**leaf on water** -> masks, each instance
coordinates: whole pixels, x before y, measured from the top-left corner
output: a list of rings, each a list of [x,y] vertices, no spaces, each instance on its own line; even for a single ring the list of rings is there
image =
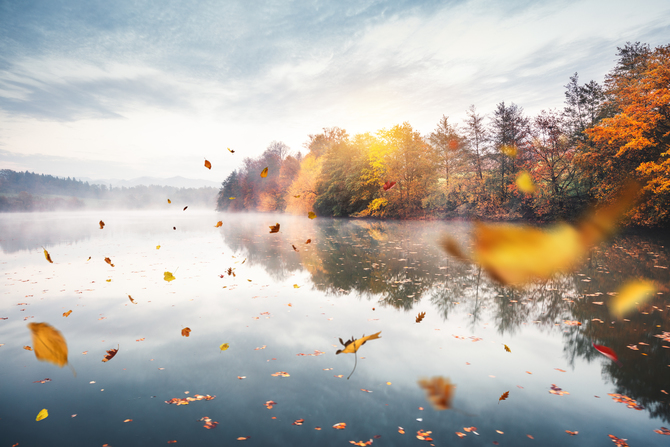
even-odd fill
[[[215,226],[217,228],[222,226],[222,221],[218,221]]]
[[[504,348],[506,352],[511,352],[511,349],[505,344],[504,343]]]
[[[517,156],[517,147],[513,145],[503,145],[499,148],[502,153],[510,158],[516,158]]]
[[[110,282],[113,280],[111,279],[106,279],[106,282]]]
[[[52,259],[51,259],[50,255],[44,247],[42,247],[44,251],[44,254],[46,259],[49,263],[53,263]]]
[[[48,417],[48,413],[47,409],[42,409],[38,414],[36,418],[36,421],[39,421],[44,419]]]
[[[313,219],[317,217],[317,215],[313,212],[309,211],[311,212],[308,212],[308,218]]]
[[[384,191],[387,191],[392,188],[396,185],[396,182],[394,181],[386,181],[384,185],[383,186]]]
[[[564,431],[571,436],[574,436],[578,434],[578,431],[574,431],[566,430]]]
[[[184,212],[188,207],[189,206],[185,206],[183,209]]]
[[[176,227],[173,226],[173,230],[176,230]]]
[[[292,244],[292,249],[293,247],[294,251],[299,252],[299,251],[294,244],[293,246]]]
[[[63,317],[68,317],[72,312],[72,310],[70,310],[68,311],[63,313]]]
[[[105,224],[101,219],[99,222],[100,229],[103,229],[105,225]]]
[[[164,274],[164,280],[168,282],[172,281],[176,279],[171,272],[167,271],[165,271]]]
[[[311,239],[307,239],[305,243],[306,244],[310,244],[312,242]]]
[[[220,345],[220,349],[221,351],[225,351],[225,350],[229,349],[229,345],[228,343],[224,343]]]
[[[301,287],[297,284],[294,284],[293,287],[297,289],[297,288]]]
[[[260,174],[260,177],[265,178],[267,177],[268,173],[268,167],[264,168]]]
[[[364,336],[359,339],[355,340],[353,337],[345,343],[340,337],[339,339],[340,343],[344,346],[344,350],[338,350],[335,355],[342,353],[353,353],[357,352],[359,348],[369,340],[377,339],[382,338],[378,335],[382,332],[380,331],[376,333],[369,336]]]
[[[427,400],[430,402],[434,409],[440,411],[450,409],[455,390],[456,385],[452,384],[449,379],[438,376],[428,379],[420,379],[418,382],[419,386],[427,392]]]
[[[305,420],[303,419],[298,419],[292,423],[292,425],[296,425],[299,426],[303,425],[303,424]]]
[[[235,153],[235,150],[231,150],[230,148],[227,148],[228,151],[232,153]]]
[[[611,306],[611,311],[617,318],[621,318],[632,309],[636,308],[637,304],[646,301],[651,298],[656,290],[656,288],[652,281],[644,280],[634,280],[626,283],[620,288],[617,295],[613,298]]]
[[[188,327],[185,328],[181,330],[181,335],[185,337],[189,337],[190,335],[191,329]]]
[[[171,200],[169,199],[167,199],[168,204],[171,204]]]
[[[294,195],[294,198],[300,198],[301,195],[299,193],[298,195]]]
[[[206,168],[211,170],[211,163],[209,161],[205,159],[204,165]]]
[[[416,323],[420,323],[424,318],[425,316],[425,312],[420,312],[416,318]]]
[[[528,194],[533,194],[536,190],[536,186],[530,174],[526,171],[521,171],[518,175],[515,181],[516,185],[521,192]]]
[[[131,296],[132,295],[128,295],[128,297],[131,302],[131,303],[136,304],[137,304]]]
[[[270,230],[270,233],[278,233],[280,228],[280,224],[278,223],[275,224],[277,225],[271,225],[269,226]]]
[[[105,259],[104,259],[106,263],[107,263],[112,267],[114,267],[114,265],[109,257],[105,257]]]
[[[505,392],[500,396],[499,401],[499,402],[507,399],[509,395],[509,391]]]
[[[107,362],[110,360],[118,353],[119,349],[118,344],[116,349],[106,350],[107,353],[102,360],[102,362]]]
[[[342,430],[346,428],[346,423],[342,422],[334,425],[333,426],[334,429]]]
[[[31,330],[32,336],[33,348],[37,359],[41,361],[46,361],[57,365],[62,368],[68,361],[68,350],[66,341],[60,332],[46,323],[29,323],[27,327]]]

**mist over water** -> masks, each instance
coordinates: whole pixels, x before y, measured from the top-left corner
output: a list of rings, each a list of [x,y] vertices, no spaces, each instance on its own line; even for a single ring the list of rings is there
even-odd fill
[[[462,223],[325,219],[266,214],[228,214],[177,208],[173,211],[149,211],[0,214],[0,345],[0,376],[4,403],[0,408],[0,434],[9,445],[163,445],[174,439],[181,445],[225,445],[248,435],[247,445],[342,445],[371,439],[381,445],[407,445],[420,429],[431,431],[434,445],[543,445],[609,445],[608,433],[626,439],[631,446],[664,446],[668,439],[652,431],[670,423],[669,343],[655,336],[669,330],[667,293],[670,250],[654,236],[625,235],[597,248],[576,272],[519,290],[498,286],[477,267],[452,260],[439,248],[438,239],[447,232],[467,246],[469,225]],[[626,279],[645,277],[667,287],[622,322],[609,315],[608,300]],[[44,321],[59,330],[68,343],[71,370],[36,360],[27,323]],[[418,378],[444,376],[457,385],[451,410],[435,411],[417,383]],[[356,354],[336,354],[340,341],[380,332],[381,339],[368,341]],[[618,354],[621,368],[593,349],[592,343],[608,346]],[[197,400],[181,406],[165,404],[171,399],[197,395],[217,396],[212,400]],[[607,393],[625,394],[644,408],[638,411],[612,399]],[[203,416],[219,423],[213,430],[204,429]],[[101,362],[107,350],[120,349],[110,362]],[[36,423],[35,416],[46,407],[50,417]],[[461,439],[455,434],[473,426],[478,428]],[[570,394],[550,395],[552,384]],[[270,234],[268,226],[280,223],[280,233]],[[164,281],[166,270],[174,274],[175,281]],[[48,250],[54,264],[47,263],[42,248]],[[333,430],[332,425],[346,423],[345,430]],[[427,313],[420,323],[414,322],[419,312]],[[180,334],[185,327],[192,329],[189,338]],[[571,438],[565,430],[580,432]],[[285,371],[289,377],[271,375]]]

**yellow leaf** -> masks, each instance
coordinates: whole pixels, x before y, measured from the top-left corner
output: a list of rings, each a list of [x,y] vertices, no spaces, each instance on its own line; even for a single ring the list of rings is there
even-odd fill
[[[106,282],[110,282],[113,280],[111,279],[107,279]]]
[[[297,289],[297,288],[301,287],[297,284],[294,284],[293,287]]]
[[[48,413],[47,409],[42,409],[38,414],[36,418],[36,421],[39,421],[44,419],[48,417]]]
[[[294,198],[300,198],[300,197],[299,193],[298,195],[295,195]]]
[[[504,348],[506,352],[511,352],[511,349],[505,344],[504,343]]]
[[[158,244],[156,247],[157,250],[161,248],[160,244],[159,246]]]
[[[205,160],[204,165],[206,168],[211,170],[211,163],[207,160]]]
[[[353,353],[357,352],[362,345],[369,340],[377,339],[382,338],[378,335],[382,332],[380,331],[376,333],[369,336],[364,336],[357,340],[352,339],[344,343],[340,337],[340,342],[346,349],[336,351],[336,354],[345,353]]]
[[[165,271],[164,274],[164,280],[168,282],[172,281],[176,279],[171,272],[167,271]]]
[[[66,342],[61,333],[50,325],[46,323],[29,323],[27,327],[31,330],[32,336],[33,348],[36,358],[41,361],[46,361],[62,367],[67,364],[68,350]]]
[[[114,265],[109,257],[107,257],[104,259],[106,263],[107,263],[112,267],[114,267]]]
[[[171,204],[171,200],[169,199],[167,199],[168,203]]]
[[[263,169],[260,175],[263,178],[267,177],[268,173],[268,167],[267,167]]]
[[[612,301],[611,311],[618,318],[622,317],[629,311],[635,308],[639,302],[643,302],[651,298],[656,290],[656,288],[651,281],[641,280],[637,280],[633,281],[630,281],[623,285]]]
[[[521,192],[529,194],[533,194],[536,190],[536,186],[532,178],[527,171],[520,172],[515,181],[516,185]]]
[[[230,149],[231,148],[227,148],[227,151],[228,149],[231,153],[235,153],[235,151]]]
[[[228,343],[224,343],[220,345],[220,349],[221,351],[225,351],[225,350],[229,349],[229,345]]]
[[[222,221],[218,221],[215,226],[217,228],[222,226]]]
[[[308,218],[313,219],[317,217],[315,213],[313,212],[309,212],[308,214]]]
[[[501,146],[500,151],[505,155],[511,158],[516,158],[517,154],[517,150],[516,146],[510,145],[505,145]]]
[[[235,197],[229,197],[230,200],[235,200]]]
[[[42,247],[44,251],[44,254],[46,259],[49,263],[53,263],[52,259],[51,259],[50,255],[44,247]]]

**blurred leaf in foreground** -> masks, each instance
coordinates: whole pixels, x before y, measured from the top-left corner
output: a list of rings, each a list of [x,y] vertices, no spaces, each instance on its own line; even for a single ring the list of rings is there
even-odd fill
[[[446,410],[451,408],[456,385],[452,384],[449,379],[438,376],[428,379],[420,379],[418,382],[419,386],[425,390],[427,394],[427,400],[430,402],[434,409],[439,411]]]
[[[622,286],[615,297],[611,300],[611,311],[617,318],[621,318],[628,312],[633,309],[635,309],[637,304],[646,301],[651,298],[656,291],[656,287],[651,281],[643,280],[634,280],[626,283]]]
[[[27,327],[31,330],[32,336],[33,348],[36,358],[41,361],[46,361],[57,365],[61,368],[68,363],[68,350],[66,341],[60,332],[47,323],[29,323]]]

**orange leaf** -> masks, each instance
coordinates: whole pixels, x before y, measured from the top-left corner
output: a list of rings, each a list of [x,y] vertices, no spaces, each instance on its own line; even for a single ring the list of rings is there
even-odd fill
[[[268,167],[267,167],[263,169],[260,175],[262,178],[266,178],[268,174]]]
[[[423,319],[425,316],[425,312],[420,312],[416,318],[416,323],[420,323]]]
[[[104,356],[102,362],[107,362],[113,358],[118,352],[119,349],[117,344],[117,349],[113,349],[105,351],[108,353]]]
[[[105,224],[101,219],[99,222],[100,229],[103,229],[105,225]]]
[[[207,160],[205,160],[204,165],[206,168],[211,170],[211,163]]]
[[[107,263],[112,267],[114,267],[114,265],[109,257],[107,257],[104,259],[106,263]]]
[[[27,325],[31,331],[32,335],[33,348],[37,359],[41,361],[46,361],[62,367],[67,363],[68,351],[67,344],[61,333],[47,323],[31,323]]]
[[[190,335],[191,329],[188,327],[185,328],[181,330],[181,335],[185,337],[189,337]]]
[[[418,382],[419,386],[425,390],[427,394],[427,399],[437,411],[451,409],[451,403],[455,390],[455,385],[451,383],[449,379],[437,376],[430,379],[420,379]]]
[[[507,399],[509,395],[509,391],[508,391],[504,393],[500,396],[499,401],[499,402]]]
[[[72,310],[70,310],[68,311],[63,313],[63,317],[68,317],[72,312]]]
[[[278,223],[275,224],[277,225],[271,225],[269,226],[270,230],[270,233],[278,233],[280,228],[280,224]]]
[[[214,226],[217,228],[222,226],[222,221],[218,221],[216,225]]]

